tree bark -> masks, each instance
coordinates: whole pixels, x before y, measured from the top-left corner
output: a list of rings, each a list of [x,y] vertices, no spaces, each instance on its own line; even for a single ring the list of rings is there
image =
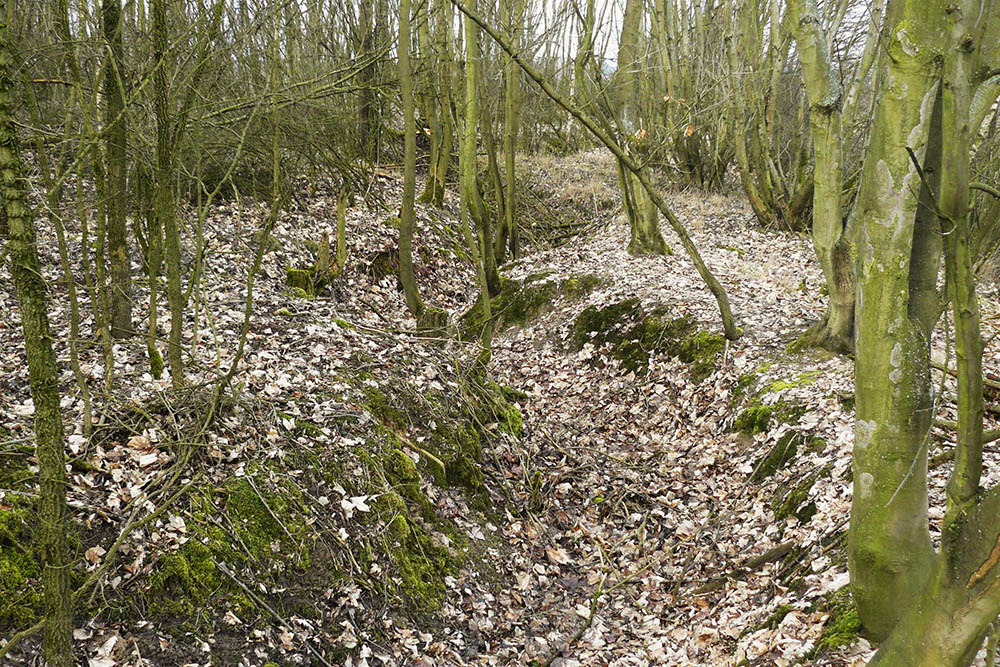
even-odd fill
[[[943,3],[905,0],[890,5],[887,17],[888,56],[883,56],[881,90],[857,203],[859,234],[857,289],[856,437],[854,451],[854,487],[849,538],[849,563],[853,593],[861,621],[876,640],[887,637],[931,576],[934,556],[928,530],[926,472],[926,445],[932,414],[928,319],[924,300],[911,298],[911,275],[941,263],[934,245],[914,243],[921,179],[904,148],[911,147],[919,157],[925,154],[941,69],[939,54]]]
[[[0,6],[0,188],[3,212],[6,219],[12,276],[18,300],[25,345],[31,393],[35,408],[34,425],[39,472],[38,537],[44,567],[43,578],[45,618],[44,647],[45,657],[49,667],[70,667],[74,664],[71,641],[72,623],[72,603],[70,593],[70,561],[66,530],[67,518],[64,437],[56,363],[48,317],[47,290],[37,251],[34,225],[23,174],[14,114],[14,89],[10,74],[10,33],[7,21],[10,0],[5,0]]]
[[[128,129],[124,103],[126,74],[125,70],[120,0],[102,0],[102,26],[107,49],[105,64],[105,123],[107,128],[106,149],[107,162],[105,186],[107,197],[107,231],[110,261],[111,293],[109,314],[111,334],[115,339],[133,335],[131,316],[131,263],[128,250],[126,221],[127,209],[127,143]]]
[[[847,353],[853,350],[854,336],[854,309],[853,240],[841,210],[842,172],[841,107],[842,91],[832,67],[815,0],[796,0],[788,5],[792,12],[801,65],[810,107],[810,122],[814,151],[812,225],[813,244],[823,272],[829,295],[827,311],[822,322],[809,333],[810,342],[839,353]]]
[[[408,309],[415,318],[420,318],[423,308],[413,267],[412,242],[415,223],[414,205],[416,173],[416,139],[415,112],[413,92],[413,77],[410,61],[410,44],[411,0],[400,0],[399,12],[398,65],[404,124],[404,176],[403,193],[400,217],[399,248],[399,277],[403,286]]]

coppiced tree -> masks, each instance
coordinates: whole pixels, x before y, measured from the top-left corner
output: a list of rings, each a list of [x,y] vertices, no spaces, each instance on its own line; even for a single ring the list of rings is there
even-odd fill
[[[636,176],[638,182],[674,231],[702,279],[715,298],[720,312],[723,329],[727,338],[734,341],[742,335],[742,331],[736,326],[725,289],[707,266],[683,224],[679,221],[650,180],[644,166],[632,159],[617,141],[602,125],[602,121],[590,116],[568,97],[556,90],[546,77],[519,53],[515,51],[499,32],[490,26],[474,7],[459,0],[450,0],[469,20],[485,31],[515,62],[528,77],[533,80],[549,98],[568,113],[614,154],[619,163]]]
[[[477,233],[475,262],[481,266],[483,290],[493,296],[499,293],[500,287],[495,255],[493,251],[494,222],[480,191],[478,172],[477,151],[480,122],[480,72],[482,66],[478,24],[467,16],[463,22],[465,29],[465,84],[464,119],[460,159],[462,207]]]
[[[512,259],[517,259],[520,252],[520,237],[516,209],[517,205],[516,154],[520,122],[521,87],[520,70],[508,54],[504,54],[504,129],[505,187],[504,218],[502,228],[497,240],[497,250],[498,262],[501,261],[507,245]],[[516,50],[521,50],[524,24],[525,5],[524,0],[504,0],[503,4],[511,46]]]
[[[749,0],[729,5],[731,30],[726,39],[729,70],[726,83],[729,100],[728,109],[735,121],[734,149],[741,185],[759,222],[766,226],[792,230],[807,230],[813,184],[805,107],[796,89],[801,78],[787,67],[790,57],[791,37],[786,18],[787,11],[778,0]]]
[[[854,340],[854,278],[853,269],[854,249],[851,229],[848,225],[854,218],[845,219],[840,211],[843,186],[842,120],[841,115],[842,89],[833,68],[819,12],[813,0],[794,0],[789,6],[809,103],[810,127],[814,152],[812,223],[813,244],[823,272],[829,295],[827,311],[822,321],[808,334],[810,342],[843,353],[851,352]]]
[[[626,0],[619,41],[618,59],[611,95],[619,133],[632,137],[628,144],[637,161],[644,162],[646,158],[648,131],[643,126],[643,119],[639,114],[639,101],[642,95],[640,73],[643,61],[640,51],[640,40],[645,4],[644,0]],[[618,169],[624,207],[630,224],[630,239],[628,250],[633,255],[658,255],[670,252],[659,228],[659,212],[643,188],[636,175],[619,162]]]
[[[678,172],[682,184],[716,191],[723,186],[728,168],[734,157],[734,140],[733,117],[725,98],[727,67],[725,48],[725,13],[715,0],[707,0],[703,3],[683,0],[653,0],[650,30],[653,53],[648,57],[651,83],[655,88],[646,92],[644,112],[661,125],[650,127],[651,141],[661,142],[654,150],[662,155],[668,167]]]
[[[856,434],[849,553],[852,591],[861,620],[874,638],[884,640],[872,665],[970,665],[989,625],[1000,612],[1000,489],[981,489],[983,438],[982,351],[969,227],[969,159],[975,131],[969,121],[974,90],[1000,66],[996,44],[1000,41],[1000,3],[890,0],[887,7],[873,123],[855,208],[858,223],[857,294]],[[958,433],[939,548],[934,550],[928,526],[927,445],[935,405],[930,372],[930,338],[941,313],[942,300],[951,306],[958,379]],[[936,277],[944,259],[947,292],[938,294]]]

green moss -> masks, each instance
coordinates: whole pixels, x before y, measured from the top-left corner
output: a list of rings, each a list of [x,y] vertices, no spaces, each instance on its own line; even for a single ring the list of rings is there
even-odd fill
[[[677,355],[682,361],[691,365],[691,374],[694,381],[699,382],[716,371],[718,367],[716,361],[719,354],[725,347],[725,340],[723,336],[704,331],[697,332],[682,342]]]
[[[579,276],[572,276],[566,279],[562,286],[562,290],[567,297],[575,299],[585,296],[601,285],[603,281],[599,276],[592,274],[586,274]]]
[[[447,330],[449,315],[448,311],[444,309],[430,306],[424,308],[417,321],[417,330],[425,335],[435,337],[444,337]]]
[[[444,576],[456,572],[458,564],[450,555],[446,548],[437,544],[422,530],[418,530],[404,521],[397,527],[397,532],[403,532],[402,538],[397,538],[398,548],[392,551],[393,561],[399,572],[402,591],[417,610],[425,612],[433,612],[440,608],[445,594]]]
[[[154,344],[147,345],[147,350],[150,367],[150,372],[153,378],[158,380],[162,378],[164,368],[164,364],[162,356]]]
[[[528,393],[513,387],[506,385],[496,385],[504,399],[511,402],[518,401],[524,401],[529,399],[532,397]]]
[[[777,380],[764,387],[759,393],[779,393],[791,388],[805,386],[814,382],[822,375],[821,371],[816,370],[802,373],[790,380]]]
[[[342,318],[337,317],[333,320],[335,324],[339,327],[343,329],[348,329],[352,330],[356,327],[348,321]]]
[[[278,411],[277,414],[283,421],[290,420],[293,422],[292,432],[296,434],[306,435],[312,437],[316,437],[322,434],[322,428],[320,425],[310,421],[296,417],[284,412]]]
[[[362,388],[366,398],[365,406],[372,415],[374,417],[383,423],[388,425],[405,426],[407,423],[406,415],[400,410],[390,403],[389,399],[384,392],[377,388],[366,383]]]
[[[332,276],[329,271],[319,271],[316,264],[304,269],[290,266],[286,267],[286,285],[290,287],[295,295],[301,298],[311,298],[316,296],[330,283]]]
[[[40,582],[41,572],[41,558],[33,539],[33,529],[37,515],[37,499],[8,492],[2,502],[5,506],[0,512],[0,631],[20,629],[34,622],[41,613],[43,600]],[[31,493],[36,475],[27,469],[31,448],[0,452],[0,488],[18,492]],[[0,428],[0,439],[6,439],[7,434]]]
[[[393,489],[394,493],[387,494],[386,502],[392,503],[394,500],[399,499],[397,510],[402,511],[406,509],[402,502],[403,498],[419,507],[425,516],[433,514],[432,505],[420,488],[421,476],[414,461],[402,450],[395,448],[382,458],[382,469],[388,485]],[[434,463],[429,464],[437,468]]]
[[[490,306],[492,322],[498,322],[501,328],[505,328],[516,325],[523,325],[540,314],[552,301],[556,295],[558,287],[555,282],[534,283],[529,281],[516,281],[501,277],[501,292],[491,299]],[[487,324],[480,296],[472,307],[460,318],[459,327],[462,339],[469,340],[477,339]]]
[[[213,593],[222,585],[221,576],[212,559],[212,551],[202,543],[195,541],[189,541],[183,545],[179,551],[164,558],[150,580],[151,605],[149,611],[155,615],[170,617],[188,617],[209,606]]]
[[[823,476],[829,474],[832,466],[827,466],[805,478],[790,488],[786,487],[780,487],[777,492],[772,505],[776,522],[780,522],[789,516],[794,516],[802,523],[808,523],[815,514],[817,510],[815,503],[809,500],[809,493],[817,481]]]
[[[777,629],[780,624],[788,614],[794,610],[794,606],[787,604],[782,604],[757,628],[761,629],[765,628],[773,630]]]
[[[523,418],[519,408],[514,403],[507,403],[499,409],[497,414],[500,430],[516,437],[521,437],[523,434]]]
[[[276,492],[266,492],[266,481],[271,471],[264,466],[248,466],[247,476],[230,480],[224,487],[203,491],[192,498],[188,523],[190,539],[177,551],[162,558],[154,569],[145,597],[148,611],[152,616],[180,619],[182,627],[202,619],[198,615],[210,604],[224,605],[239,615],[256,609],[256,603],[219,571],[214,563],[224,562],[252,580],[290,581],[291,576],[312,570],[312,534],[307,523],[308,516],[296,486],[283,486]],[[338,578],[340,574],[325,561],[317,567],[326,581]],[[290,596],[281,600],[279,606],[298,603]],[[306,609],[295,607],[297,615],[304,615]]]
[[[780,423],[793,424],[808,410],[804,406],[781,399],[772,404],[767,405],[762,403],[758,397],[753,400],[750,405],[740,412],[731,427],[732,431],[750,435],[754,435],[766,432],[774,422]]]
[[[807,658],[815,659],[839,648],[853,644],[859,637],[862,627],[848,586],[826,595],[814,611],[825,611],[829,613],[829,617],[824,625],[822,633],[815,646]]]
[[[457,530],[436,517],[430,504],[419,490],[419,474],[411,459],[402,451],[394,450],[382,460],[384,474],[396,490],[381,495],[375,503],[373,516],[367,519],[384,527],[385,544],[365,542],[358,551],[357,558],[360,563],[370,564],[377,552],[386,553],[395,571],[391,573],[390,582],[396,582],[399,594],[404,597],[411,609],[420,612],[433,612],[440,608],[446,590],[443,578],[458,571],[465,559],[461,552],[452,553],[448,548],[435,542],[430,534],[433,529],[438,528],[448,532],[453,541],[459,541]]]
[[[558,296],[563,295],[574,299],[583,297],[602,283],[602,279],[596,275],[586,274],[579,276],[572,276],[561,282],[549,279],[551,271],[530,274],[522,281],[501,277],[501,291],[492,298],[490,304],[492,321],[499,324],[501,329],[516,325],[524,325],[544,312]],[[480,297],[470,309],[460,318],[459,327],[461,337],[466,340],[476,339],[486,325]]]
[[[806,439],[799,432],[789,431],[781,437],[775,445],[764,455],[755,462],[754,469],[749,478],[751,482],[758,483],[763,481],[788,464],[797,455],[798,447]]]
[[[644,312],[638,299],[632,298],[604,307],[590,306],[578,315],[574,323],[570,338],[571,349],[578,350],[589,342],[599,349],[604,349],[628,371],[643,373],[648,369],[650,356],[655,353],[664,353],[674,356],[691,365],[692,380],[699,381],[716,370],[716,358],[725,345],[724,338],[705,331],[697,331],[695,321],[687,316],[667,318],[663,309],[648,314]]]
[[[290,287],[300,289],[309,294],[313,292],[312,272],[307,269],[302,269],[289,266],[286,269],[286,284]]]
[[[746,396],[759,380],[759,374],[750,372],[741,374],[738,379],[736,385],[733,390],[730,401],[730,406],[735,406]]]

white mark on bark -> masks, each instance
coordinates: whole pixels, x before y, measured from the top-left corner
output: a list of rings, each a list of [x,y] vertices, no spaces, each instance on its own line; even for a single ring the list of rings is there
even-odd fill
[[[855,446],[859,449],[865,449],[869,444],[874,433],[877,428],[877,423],[873,420],[858,420],[856,424]]]
[[[902,378],[902,371],[899,367],[902,361],[903,351],[901,344],[897,341],[893,347],[890,354],[889,362],[893,369],[889,374],[889,380],[894,384],[898,384]]]
[[[867,498],[871,493],[871,488],[875,479],[871,473],[865,472],[859,478],[859,490],[861,498]]]
[[[903,350],[900,342],[897,341],[893,347],[890,354],[890,364],[893,368],[897,368],[901,365]]]
[[[907,138],[908,146],[912,148],[919,159],[922,160],[926,141],[926,131],[929,126],[930,120],[937,91],[938,83],[935,83],[930,86],[921,102],[918,124],[912,128]]]
[[[915,43],[906,32],[905,29],[899,29],[896,34],[898,40],[902,49],[906,55],[913,57],[919,52],[919,49]]]

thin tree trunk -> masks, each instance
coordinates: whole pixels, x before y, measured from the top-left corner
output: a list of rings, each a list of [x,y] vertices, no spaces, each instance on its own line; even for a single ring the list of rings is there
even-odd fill
[[[107,197],[107,231],[110,260],[111,288],[109,313],[111,334],[115,339],[133,335],[131,316],[131,264],[128,250],[126,221],[127,209],[127,121],[124,114],[125,76],[120,0],[102,0],[102,22],[107,51],[105,62],[105,123],[107,127],[106,150],[107,162],[105,186]]]
[[[30,387],[35,408],[34,425],[39,472],[38,537],[44,568],[43,577],[45,617],[44,651],[49,667],[70,667],[74,664],[71,641],[72,623],[72,602],[70,592],[70,562],[66,530],[67,518],[64,437],[56,363],[48,317],[47,290],[38,255],[33,221],[21,161],[14,115],[14,89],[10,74],[10,34],[7,22],[10,0],[0,3],[0,166],[3,209],[7,227],[12,276],[18,301],[26,352]]]
[[[687,231],[670,209],[649,180],[642,167],[629,157],[617,142],[591,118],[565,97],[553,88],[546,78],[510,46],[497,31],[493,29],[472,9],[460,0],[450,1],[477,24],[512,57],[521,69],[536,82],[545,94],[568,112],[615,155],[622,165],[634,174],[645,191],[675,232],[702,279],[717,301],[724,331],[727,338],[734,341],[742,335],[742,331],[736,326],[725,290],[704,262],[696,246]]]
[[[413,88],[413,76],[410,61],[411,0],[400,0],[399,14],[398,57],[398,65],[404,124],[404,176],[403,193],[400,217],[399,246],[399,277],[404,289],[407,306],[411,314],[419,320],[423,307],[413,266],[412,243],[415,221],[414,208],[416,173],[416,136]]]
[[[520,244],[518,222],[515,209],[517,204],[516,191],[515,157],[519,127],[521,90],[520,81],[520,71],[509,55],[505,55],[506,60],[504,72],[505,91],[504,104],[504,150],[506,178],[505,197],[505,226],[508,236],[509,251],[512,259],[518,259]],[[505,0],[509,11],[510,38],[512,47],[516,50],[520,49],[522,28],[524,17],[524,0]]]
[[[156,138],[153,195],[153,226],[150,230],[150,272],[149,335],[147,346],[149,350],[151,370],[155,378],[162,372],[163,363],[156,346],[157,330],[158,273],[162,260],[163,248],[167,247],[168,300],[170,291],[169,283],[172,270],[177,272],[172,281],[179,282],[179,241],[175,246],[178,262],[171,267],[169,238],[161,245],[160,238],[169,237],[171,231],[177,233],[174,206],[170,116],[168,111],[169,95],[166,73],[167,30],[166,23],[166,0],[152,0],[150,9],[153,38],[154,73],[153,86],[153,106],[156,125]],[[171,377],[180,385],[183,380],[183,372],[180,366],[181,351],[168,348],[168,357],[171,367]]]

